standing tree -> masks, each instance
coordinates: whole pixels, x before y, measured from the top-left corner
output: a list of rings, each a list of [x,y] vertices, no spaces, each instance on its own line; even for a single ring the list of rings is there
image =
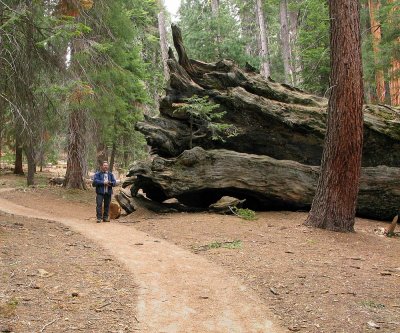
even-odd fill
[[[361,165],[363,130],[363,116],[362,112],[363,100],[363,90],[361,52],[360,17],[360,1],[348,0],[330,0],[329,5],[330,18],[331,74],[330,78],[331,92],[328,108],[327,130],[319,180],[309,216],[305,222],[305,225],[331,230],[347,232],[354,231],[354,223],[356,203],[358,194]]]
[[[384,73],[382,69],[383,68],[379,68],[380,53],[380,46],[382,37],[381,30],[381,25],[377,17],[377,13],[380,7],[380,0],[368,0],[369,11],[370,19],[370,28],[372,36],[372,41],[374,60],[376,67],[375,73],[376,95],[376,102],[381,103],[385,103],[385,94],[386,96],[385,87]]]
[[[261,70],[261,74],[267,79],[270,75],[269,51],[268,42],[268,37],[266,21],[265,22],[263,3],[261,0],[256,0],[256,9],[259,26],[260,36],[260,42]]]
[[[290,34],[288,23],[288,19],[287,0],[280,0],[280,36],[282,48],[282,57],[284,68],[284,73],[285,83],[292,85],[294,84],[292,68],[292,55],[290,45],[290,39],[289,32]]]

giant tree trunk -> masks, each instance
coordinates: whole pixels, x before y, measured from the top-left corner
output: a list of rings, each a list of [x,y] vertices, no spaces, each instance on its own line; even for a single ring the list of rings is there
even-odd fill
[[[131,191],[134,197],[141,188],[147,197],[160,203],[167,199],[176,198],[182,203],[191,207],[201,207],[205,209],[223,196],[234,196],[240,199],[246,199],[246,206],[258,210],[302,210],[309,209],[314,196],[319,174],[319,167],[305,165],[297,162],[284,160],[277,160],[270,157],[240,153],[227,150],[206,150],[196,147],[191,150],[187,150],[178,157],[165,159],[157,156],[151,161],[137,163],[129,172],[124,187],[132,184]],[[400,178],[400,168],[394,168],[383,166],[363,168],[361,182],[361,188],[358,200],[357,213],[361,216],[386,220],[391,219],[398,210]]]
[[[100,170],[100,166],[106,161],[108,162],[108,150],[107,145],[103,142],[99,141],[102,140],[98,138],[98,143],[96,147],[96,160],[97,162],[96,169]]]
[[[238,135],[224,138],[224,142],[212,140],[209,132],[206,127],[197,127],[193,130],[198,133],[193,139],[193,145],[209,149],[228,149],[245,153],[266,155],[279,159],[288,159],[311,165],[319,165],[321,161],[323,141],[325,135],[327,99],[306,93],[294,88],[267,80],[255,72],[242,70],[230,60],[223,60],[216,63],[206,63],[189,59],[186,53],[179,27],[173,26],[172,30],[179,57],[179,64],[173,57],[168,60],[171,76],[166,96],[160,102],[160,116],[155,118],[146,117],[144,122],[139,122],[136,127],[143,133],[154,152],[164,157],[177,156],[190,146],[190,116],[175,110],[185,102],[185,98],[193,96],[209,96],[211,100],[220,105],[218,111],[226,111],[223,122],[235,125]],[[381,105],[366,105],[365,110],[365,142],[363,154],[363,166],[385,165],[392,166],[400,166],[400,132],[399,127],[400,113],[397,109]]]
[[[328,109],[327,129],[321,167],[321,171],[316,192],[309,215],[305,224],[311,226],[338,231],[354,231],[354,222],[361,167],[363,131],[363,85],[361,51],[360,18],[359,2],[351,0],[330,0],[331,43],[331,75],[330,80],[332,88]]]
[[[63,185],[68,188],[79,189],[86,189],[85,179],[86,169],[86,112],[82,109],[72,110],[69,117],[68,146],[67,167],[65,180]]]
[[[206,63],[188,58],[179,29],[175,26],[173,30],[174,44],[178,49],[179,63],[170,52],[168,63],[171,75],[166,95],[160,105],[160,116],[153,118],[147,117],[136,126],[144,135],[153,152],[158,154],[152,162],[137,165],[131,172],[132,178],[126,183],[135,195],[140,187],[150,199],[160,202],[176,196],[184,205],[206,207],[224,195],[246,198],[249,207],[257,209],[309,209],[313,197],[318,177],[318,168],[309,165],[320,165],[326,125],[326,111],[328,100],[264,78],[249,67],[245,70],[240,69],[230,60],[222,60],[216,63]],[[366,105],[364,130],[365,141],[363,161],[365,168],[357,212],[362,216],[384,219],[391,218],[397,209],[400,172],[398,168],[376,167],[382,165],[399,167],[400,163],[400,110],[384,105]],[[209,96],[210,100],[219,104],[218,110],[227,112],[221,122],[235,125],[237,134],[222,141],[214,141],[206,124],[196,125],[191,136],[189,114],[178,109],[194,94],[201,96]],[[192,137],[195,148],[187,152]]]
[[[268,42],[268,38],[267,31],[268,31],[264,15],[264,11],[263,4],[262,0],[256,0],[256,7],[257,17],[259,25],[260,35],[260,46],[261,53],[260,51],[261,61],[261,75],[268,79],[270,75],[269,49]]]

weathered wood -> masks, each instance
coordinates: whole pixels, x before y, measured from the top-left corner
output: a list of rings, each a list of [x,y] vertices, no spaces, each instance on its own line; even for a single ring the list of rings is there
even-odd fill
[[[190,134],[188,116],[175,111],[180,104],[184,103],[185,99],[194,95],[209,96],[211,100],[220,105],[219,110],[227,112],[221,122],[236,125],[238,135],[221,141],[213,141],[206,127],[193,129],[200,134],[193,144],[208,149],[227,149],[245,153],[266,155],[279,159],[288,159],[311,165],[319,165],[321,157],[326,124],[327,99],[306,93],[290,86],[266,80],[259,74],[241,69],[231,60],[224,60],[214,63],[207,63],[189,59],[186,53],[179,28],[173,27],[175,44],[179,58],[179,62],[170,55],[168,62],[171,75],[165,98],[160,102],[160,116],[156,118],[147,118],[136,126],[145,136],[148,143],[161,157],[176,157],[189,147]],[[381,165],[400,166],[400,109],[382,105],[366,105],[364,109],[364,137],[363,166],[374,166]]]
[[[206,208],[225,195],[246,199],[246,206],[257,210],[309,210],[314,195],[319,171],[318,167],[301,164],[297,162],[285,160],[277,160],[267,156],[252,155],[225,150],[212,150],[206,151],[198,146],[186,151],[176,158],[167,159],[156,156],[152,161],[140,163],[129,172],[128,176],[137,178],[131,189],[132,195],[136,195],[139,189],[143,190],[147,197],[158,202],[162,202],[170,198],[176,198],[182,203],[189,206]],[[397,211],[400,200],[400,168],[380,166],[363,168],[357,210],[358,216],[386,220],[391,219]]]

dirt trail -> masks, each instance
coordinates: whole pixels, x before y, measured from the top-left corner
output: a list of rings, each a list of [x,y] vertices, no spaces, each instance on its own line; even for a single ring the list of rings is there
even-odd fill
[[[107,251],[125,264],[130,271],[135,274],[139,286],[138,317],[141,332],[219,332],[241,332],[245,333],[254,332],[264,332],[277,333],[286,331],[273,322],[276,318],[255,293],[244,286],[235,278],[230,276],[221,268],[202,257],[193,254],[163,240],[151,237],[147,234],[139,231],[134,228],[115,223],[106,223],[96,224],[92,221],[59,218],[54,216],[15,204],[10,201],[0,198],[0,210],[6,213],[31,218],[37,218],[60,222],[87,237],[99,243]]]

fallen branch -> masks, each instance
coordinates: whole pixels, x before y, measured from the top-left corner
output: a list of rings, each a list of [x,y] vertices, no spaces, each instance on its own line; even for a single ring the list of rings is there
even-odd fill
[[[57,318],[53,320],[52,321],[44,325],[40,332],[44,332],[45,329],[56,322],[56,321],[60,319],[61,318]]]

